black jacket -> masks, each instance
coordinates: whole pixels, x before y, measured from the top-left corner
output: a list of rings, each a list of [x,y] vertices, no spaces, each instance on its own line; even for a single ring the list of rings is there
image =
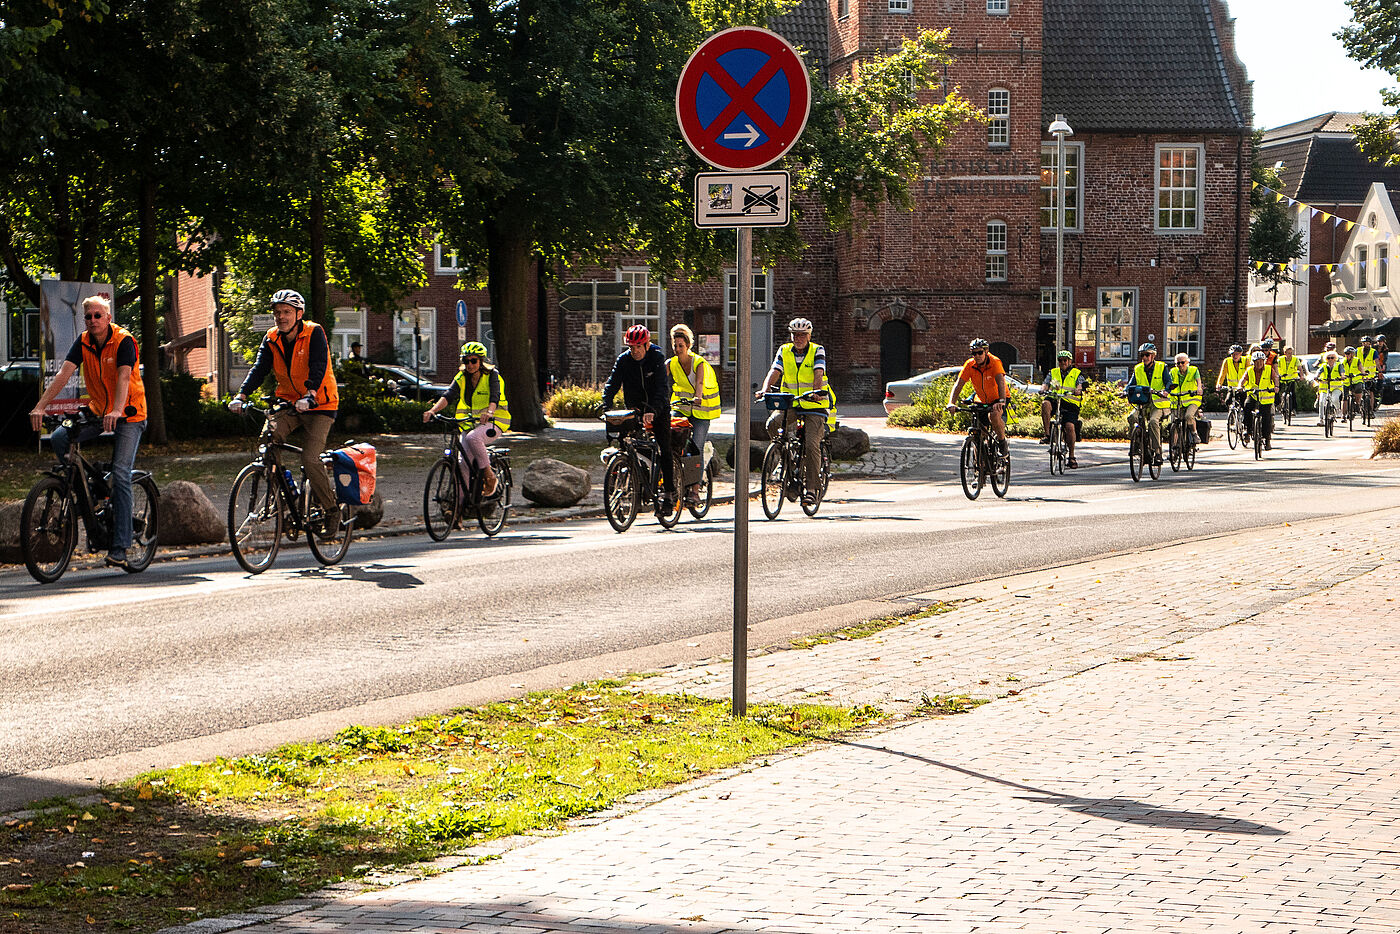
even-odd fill
[[[621,389],[626,407],[654,413],[670,413],[671,382],[665,356],[657,345],[651,344],[641,360],[634,359],[629,351],[623,351],[616,360],[603,392],[603,401],[605,408],[612,408],[615,394]]]

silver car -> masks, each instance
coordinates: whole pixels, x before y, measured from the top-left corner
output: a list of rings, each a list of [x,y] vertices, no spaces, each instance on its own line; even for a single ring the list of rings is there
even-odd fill
[[[955,376],[961,372],[962,366],[943,366],[905,379],[887,383],[884,398],[884,409],[888,415],[898,408],[911,404],[911,397],[914,392],[928,388],[934,381],[946,376]],[[1006,378],[1008,389],[1018,389],[1023,392],[1033,394],[1039,393],[1042,388],[1038,385],[1030,385],[1007,373]]]

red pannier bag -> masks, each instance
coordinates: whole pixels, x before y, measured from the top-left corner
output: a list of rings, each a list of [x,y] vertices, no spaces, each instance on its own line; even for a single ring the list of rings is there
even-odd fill
[[[365,505],[371,503],[376,483],[377,455],[376,449],[368,443],[352,443],[331,452],[332,466],[338,502],[353,505]]]

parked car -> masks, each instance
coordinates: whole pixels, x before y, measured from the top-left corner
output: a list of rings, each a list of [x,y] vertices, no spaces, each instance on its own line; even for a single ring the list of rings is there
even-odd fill
[[[884,407],[887,414],[902,406],[911,404],[912,393],[926,388],[936,380],[945,376],[956,376],[961,370],[961,366],[945,366],[921,373],[903,380],[893,381],[886,384]],[[1006,376],[1008,389],[1018,389],[1023,392],[1033,394],[1041,392],[1041,386],[1028,384],[1009,374]]]
[[[1387,355],[1385,371],[1382,375],[1382,383],[1379,403],[1385,405],[1400,402],[1400,353],[1392,351]]]
[[[40,367],[38,361],[26,360],[19,360],[0,365],[0,381],[7,383],[16,383],[20,384],[31,383],[36,384],[40,382]]]
[[[381,364],[370,364],[365,367],[368,375],[384,380],[394,394],[401,398],[429,400],[434,399],[447,390],[448,385],[433,382],[427,373],[420,382],[412,369],[397,365]]]

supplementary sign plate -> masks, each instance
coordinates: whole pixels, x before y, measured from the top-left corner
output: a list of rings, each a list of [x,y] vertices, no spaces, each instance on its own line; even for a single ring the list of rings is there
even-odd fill
[[[790,221],[790,177],[787,171],[753,173],[697,173],[695,180],[695,225],[700,228],[725,228],[786,226]]]

